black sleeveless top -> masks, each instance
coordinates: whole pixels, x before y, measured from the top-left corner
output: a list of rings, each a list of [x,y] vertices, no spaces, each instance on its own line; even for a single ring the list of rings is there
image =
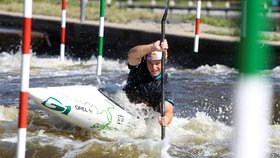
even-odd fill
[[[152,106],[154,110],[160,112],[161,92],[161,74],[155,77],[151,76],[146,64],[146,60],[142,59],[142,61],[139,65],[133,66],[128,64],[128,67],[130,70],[128,77],[127,82],[123,90],[125,91],[128,98],[132,103],[144,103],[148,106]],[[165,74],[164,85],[165,83],[165,100],[169,102],[174,106],[173,95],[172,91],[171,93],[171,88],[167,79],[168,79],[167,74]]]

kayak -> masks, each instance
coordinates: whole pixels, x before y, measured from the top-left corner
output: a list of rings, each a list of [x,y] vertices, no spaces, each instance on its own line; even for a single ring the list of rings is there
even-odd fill
[[[106,96],[95,86],[63,86],[59,87],[47,87],[29,88],[29,97],[37,104],[42,108],[47,111],[66,121],[82,128],[93,129],[118,129],[127,124],[132,117],[129,113],[128,113],[121,107]]]

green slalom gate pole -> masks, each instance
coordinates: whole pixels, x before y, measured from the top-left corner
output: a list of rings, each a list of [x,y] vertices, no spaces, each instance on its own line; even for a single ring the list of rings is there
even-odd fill
[[[243,13],[242,11],[243,17],[243,24],[241,33],[242,33],[241,56],[240,68],[240,72],[247,75],[259,74],[259,72],[270,67],[270,61],[268,58],[270,53],[267,47],[262,47],[263,43],[262,45],[259,41],[263,39],[260,35],[260,31],[264,31],[265,27],[268,23],[269,22],[266,17],[260,14],[261,12],[264,0],[243,0],[242,4],[243,6]]]
[[[103,56],[102,58],[103,52],[103,46],[104,30],[104,26],[105,20],[104,16],[105,8],[105,0],[100,0],[100,13],[99,30],[99,41],[98,56],[97,71],[97,75],[101,75],[102,64]]]
[[[242,15],[241,45],[239,55],[239,62],[238,66],[240,73],[240,78],[237,89],[235,114],[236,124],[236,138],[234,146],[236,153],[234,157],[239,158],[257,157],[264,158],[268,157],[269,153],[267,153],[268,145],[268,133],[270,118],[270,110],[272,102],[272,89],[269,77],[264,75],[263,71],[271,67],[269,56],[271,56],[271,53],[266,45],[259,42],[263,40],[259,33],[265,30],[265,24],[268,24],[267,17],[261,14],[264,0],[242,0]]]

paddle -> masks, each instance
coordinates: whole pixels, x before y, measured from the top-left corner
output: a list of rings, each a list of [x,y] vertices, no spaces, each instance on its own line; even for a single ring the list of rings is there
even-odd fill
[[[164,85],[165,66],[165,56],[166,52],[165,49],[162,53],[161,66],[161,90],[162,94],[161,103],[161,117],[164,117],[165,115],[165,108],[164,104],[165,102]],[[167,2],[167,7],[166,5],[165,11],[162,18],[161,23],[161,42],[163,42],[165,38],[165,23],[168,12],[169,4],[169,0]],[[161,139],[164,139],[165,137],[165,126],[161,125]]]

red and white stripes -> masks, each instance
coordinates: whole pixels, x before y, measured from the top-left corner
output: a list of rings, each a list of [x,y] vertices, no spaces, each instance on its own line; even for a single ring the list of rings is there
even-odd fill
[[[201,0],[197,0],[197,5],[196,16],[196,20],[195,35],[194,48],[194,52],[198,52],[199,42],[199,36],[200,22],[201,6]]]
[[[31,36],[32,16],[32,0],[25,0],[24,3],[24,10],[23,31],[23,36],[22,40],[23,40],[22,53],[22,57],[21,78],[21,86],[19,108],[18,129],[18,139],[17,154],[17,158],[24,158],[25,156],[26,142],[26,136],[27,128],[26,130],[27,123],[27,119],[28,99],[29,77],[30,65],[30,52]]]
[[[64,61],[65,51],[65,45],[66,29],[66,0],[62,0],[62,7],[61,22],[61,38],[60,53],[60,60],[63,61]]]

